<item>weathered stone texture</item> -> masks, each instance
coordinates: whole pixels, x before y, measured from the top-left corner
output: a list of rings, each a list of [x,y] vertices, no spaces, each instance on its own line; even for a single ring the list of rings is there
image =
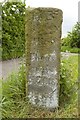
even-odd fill
[[[59,80],[60,62],[60,41],[61,33],[62,15],[62,11],[58,9],[54,8],[30,8],[26,10],[26,23],[25,27],[26,43],[26,58],[27,72],[28,96],[31,103],[38,106],[41,106],[49,108],[54,108],[58,107],[58,103],[59,87]]]

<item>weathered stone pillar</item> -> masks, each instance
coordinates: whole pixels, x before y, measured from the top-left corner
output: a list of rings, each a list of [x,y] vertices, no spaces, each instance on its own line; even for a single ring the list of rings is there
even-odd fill
[[[26,56],[27,74],[28,96],[30,102],[35,105],[38,106],[40,106],[48,108],[54,108],[58,107],[59,95],[59,80],[60,62],[60,41],[61,33],[62,15],[62,11],[58,9],[54,8],[28,8],[26,12],[26,24],[25,28],[26,42]]]

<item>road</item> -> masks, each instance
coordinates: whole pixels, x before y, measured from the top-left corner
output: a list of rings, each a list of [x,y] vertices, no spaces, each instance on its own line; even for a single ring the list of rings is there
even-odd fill
[[[13,72],[18,72],[19,67],[21,62],[21,59],[20,58],[14,59],[13,59],[5,61],[0,62],[0,80],[1,78],[6,79],[8,75],[9,75]]]

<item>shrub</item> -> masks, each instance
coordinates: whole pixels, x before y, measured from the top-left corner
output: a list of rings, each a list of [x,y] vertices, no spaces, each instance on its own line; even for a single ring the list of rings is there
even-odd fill
[[[61,46],[61,51],[64,52],[69,51],[67,52],[76,53],[80,53],[80,48],[72,48],[68,46]]]
[[[25,4],[24,4],[20,2],[6,2],[2,7],[2,45],[3,49],[2,54],[2,58],[3,60],[8,59],[14,58],[22,56],[23,52],[24,54],[25,46],[25,29],[24,25],[25,25],[24,21],[25,11]]]
[[[60,101],[60,105],[64,103],[65,103],[65,100],[67,103],[67,99],[69,102],[69,98],[71,94],[71,90],[70,87],[72,83],[70,82],[73,82],[69,79],[71,79],[71,70],[67,68],[66,63],[67,62],[63,60],[61,64],[60,78],[60,90],[59,95],[60,99],[59,103]]]

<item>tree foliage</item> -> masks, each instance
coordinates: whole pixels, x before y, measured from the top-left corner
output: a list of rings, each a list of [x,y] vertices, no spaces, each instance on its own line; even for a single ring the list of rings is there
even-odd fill
[[[2,45],[3,49],[2,58],[4,59],[8,59],[18,57],[22,55],[25,49],[25,29],[24,25],[25,25],[24,21],[25,11],[25,4],[21,2],[6,2],[2,7]]]
[[[80,48],[80,23],[77,23],[73,28],[72,32],[69,32],[66,38],[63,39],[63,41],[62,45],[71,47],[71,48],[75,47],[76,48]]]

